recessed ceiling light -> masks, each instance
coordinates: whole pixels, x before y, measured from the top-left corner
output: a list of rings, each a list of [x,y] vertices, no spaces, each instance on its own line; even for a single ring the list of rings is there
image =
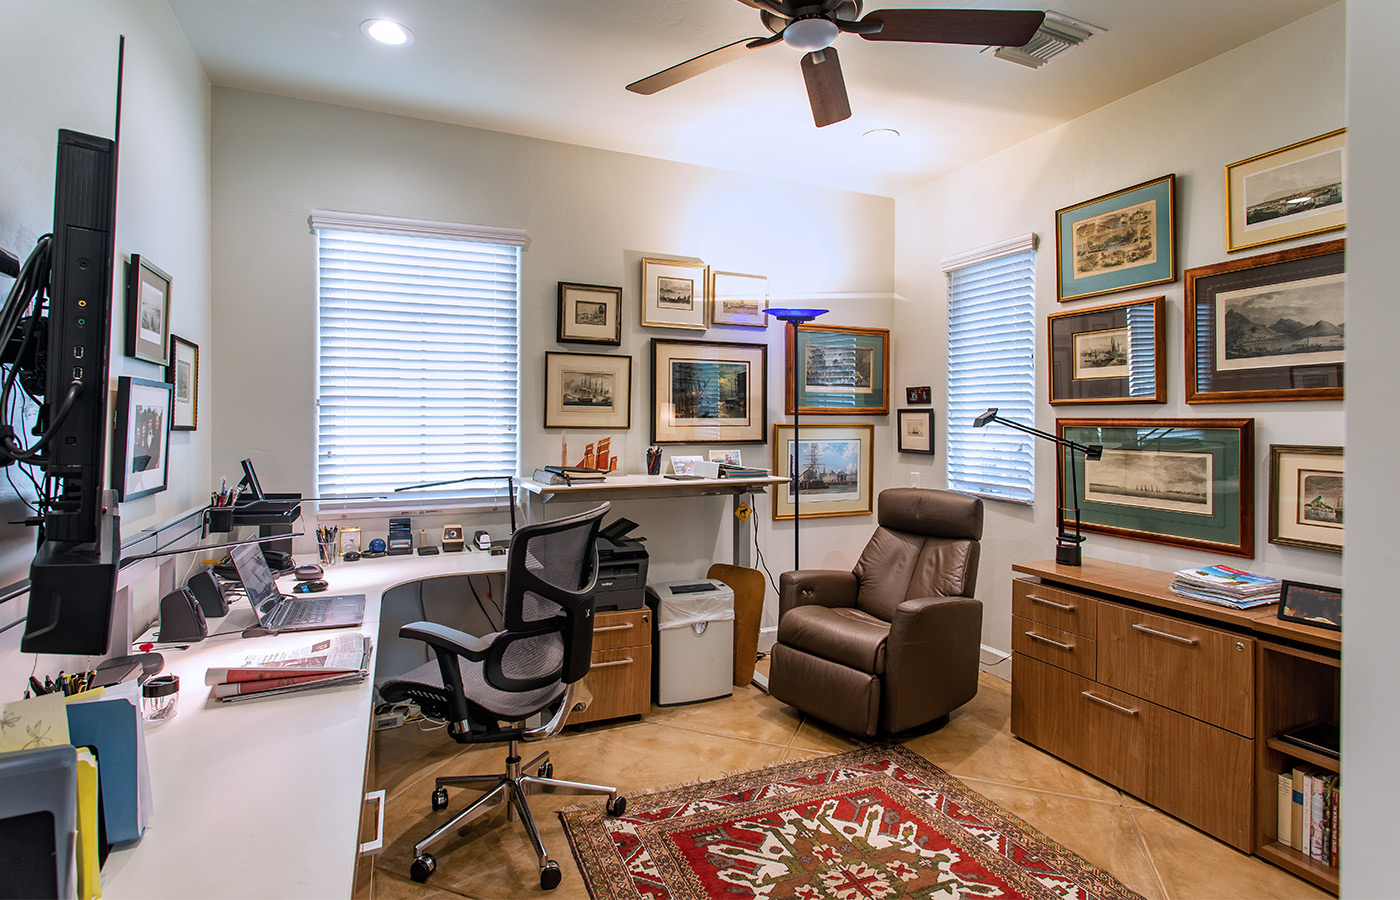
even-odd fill
[[[405,46],[414,42],[414,37],[411,31],[398,23],[385,19],[370,19],[361,23],[360,29],[365,35],[378,42],[392,46]]]
[[[864,131],[863,136],[869,143],[879,145],[884,145],[892,143],[900,137],[900,133],[896,130],[888,128],[880,128]]]

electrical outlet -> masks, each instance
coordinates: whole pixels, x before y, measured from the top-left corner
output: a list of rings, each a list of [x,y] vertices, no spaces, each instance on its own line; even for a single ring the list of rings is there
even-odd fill
[[[916,470],[910,471],[910,486],[915,488],[919,487],[920,477],[920,473]]]

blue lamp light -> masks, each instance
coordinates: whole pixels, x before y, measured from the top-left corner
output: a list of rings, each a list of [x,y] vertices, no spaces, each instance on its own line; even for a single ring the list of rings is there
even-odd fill
[[[800,462],[800,422],[798,397],[794,397],[794,427],[793,446],[794,450],[789,459],[790,488],[794,509],[794,570],[800,569],[800,486],[801,479]],[[796,353],[796,331],[799,325],[809,322],[829,311],[825,309],[807,308],[767,308],[764,313],[787,324],[790,331],[791,343]],[[796,367],[799,363],[795,358],[792,364]]]

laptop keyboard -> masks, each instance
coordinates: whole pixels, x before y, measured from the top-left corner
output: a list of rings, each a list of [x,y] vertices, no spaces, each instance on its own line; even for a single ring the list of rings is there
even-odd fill
[[[324,620],[334,598],[328,597],[301,600],[286,604],[286,612],[277,627],[282,628],[293,626],[318,623]]]

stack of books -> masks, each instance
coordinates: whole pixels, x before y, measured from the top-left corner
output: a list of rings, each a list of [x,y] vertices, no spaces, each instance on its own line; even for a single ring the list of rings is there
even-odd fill
[[[1241,609],[1279,602],[1281,581],[1276,578],[1250,573],[1223,565],[1216,565],[1208,567],[1178,570],[1170,588],[1176,594],[1199,601]]]
[[[271,696],[363,681],[369,674],[368,666],[372,653],[372,639],[360,633],[345,633],[289,651],[264,654],[250,654],[239,664],[223,668],[211,668],[206,671],[205,683],[212,687],[215,699],[228,702]]]
[[[566,485],[599,482],[605,480],[608,473],[603,470],[580,466],[551,466],[536,467],[531,479],[541,484],[554,485]]]
[[[1278,808],[1277,841],[1325,865],[1335,867],[1339,866],[1340,836],[1340,775],[1309,764],[1301,764],[1278,775]]]

